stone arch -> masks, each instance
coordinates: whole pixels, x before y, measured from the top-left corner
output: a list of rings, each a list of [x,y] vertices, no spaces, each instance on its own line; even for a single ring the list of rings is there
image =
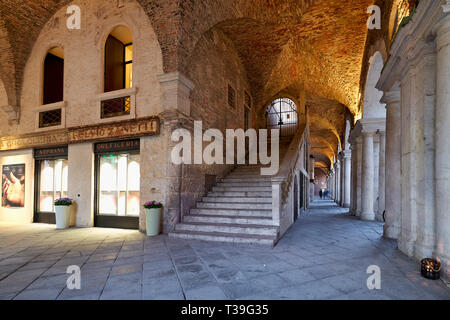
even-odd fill
[[[5,102],[0,103],[0,108],[7,105],[12,106],[16,106],[18,103],[16,99],[16,68],[14,62],[13,50],[9,39],[9,35],[4,22],[1,18],[0,21],[0,81],[5,94],[7,98]]]
[[[42,30],[53,16],[60,10],[71,4],[74,0],[63,0],[42,5],[38,4],[34,7],[30,7],[25,11],[17,13],[14,9],[15,4],[13,0],[4,4],[6,13],[0,20],[0,76],[5,84],[8,95],[10,105],[20,105],[21,95],[24,78],[24,74],[25,66],[31,54],[33,48]],[[164,70],[169,70],[176,69],[174,56],[177,34],[179,33],[166,27],[168,24],[179,25],[180,15],[176,14],[180,9],[178,2],[174,1],[158,0],[127,0],[123,9],[126,10],[126,6],[128,2],[134,2],[142,8],[148,18],[162,50]],[[74,4],[81,6],[90,5],[94,1],[86,0],[81,0]],[[10,21],[16,21],[22,19],[25,12],[27,13],[26,19],[27,23],[15,24]],[[162,13],[165,12],[174,12],[174,14],[169,16]],[[17,39],[11,39],[14,33],[15,38],[18,35]],[[83,9],[82,11],[82,27],[83,25]],[[100,9],[97,14],[102,14]],[[114,5],[108,2],[108,6]],[[26,41],[21,40],[26,38]]]
[[[385,105],[380,102],[384,92],[377,90],[376,85],[381,75],[382,70],[384,65],[383,58],[380,52],[378,51],[370,58],[369,63],[370,65],[368,70],[366,83],[365,85],[364,94],[363,115],[363,119],[384,118],[386,117]]]

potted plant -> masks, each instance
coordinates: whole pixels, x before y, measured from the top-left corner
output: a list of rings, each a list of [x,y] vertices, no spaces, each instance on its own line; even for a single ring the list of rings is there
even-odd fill
[[[56,229],[65,229],[69,227],[70,226],[70,222],[71,206],[73,203],[72,199],[68,198],[58,198],[60,199],[56,199],[54,203],[55,207],[56,227]]]
[[[144,206],[146,214],[146,230],[147,236],[155,236],[160,234],[161,230],[160,230],[162,214],[162,203],[155,201],[145,202]]]

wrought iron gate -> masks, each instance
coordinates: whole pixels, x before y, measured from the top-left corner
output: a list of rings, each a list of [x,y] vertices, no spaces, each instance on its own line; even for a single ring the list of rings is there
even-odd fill
[[[286,98],[282,98],[274,100],[267,109],[266,114],[266,129],[280,129],[280,137],[286,137],[293,136],[296,134],[298,127],[298,117],[297,108],[295,104],[291,99]]]

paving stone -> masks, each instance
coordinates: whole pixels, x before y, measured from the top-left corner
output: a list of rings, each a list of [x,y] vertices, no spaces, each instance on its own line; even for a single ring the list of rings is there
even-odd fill
[[[135,231],[123,230],[111,236],[105,230],[97,228],[54,231],[41,226],[38,231],[35,225],[13,227],[0,223],[0,299],[121,299],[246,299],[253,300],[276,299],[445,299],[450,300],[450,290],[440,281],[433,281],[422,278],[418,270],[418,262],[397,251],[395,241],[382,239],[382,224],[360,221],[348,215],[345,210],[334,207],[326,209],[311,209],[298,220],[274,248],[268,248],[171,239],[164,235],[149,239]],[[81,290],[68,290],[66,283],[68,276],[66,272],[67,265],[81,265]],[[366,269],[370,265],[378,265],[381,269],[381,290],[368,290]],[[3,240],[9,238],[14,239],[5,246]]]

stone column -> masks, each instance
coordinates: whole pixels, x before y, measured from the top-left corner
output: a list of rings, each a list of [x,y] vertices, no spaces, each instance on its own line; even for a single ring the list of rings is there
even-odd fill
[[[344,150],[343,152],[344,168],[344,190],[343,207],[348,208],[350,208],[351,198],[351,168],[352,160],[351,151],[349,150]]]
[[[356,215],[357,205],[357,152],[357,146],[356,141],[352,141],[351,150],[353,157],[352,155],[351,162],[351,214],[355,216]]]
[[[436,95],[435,148],[436,206],[436,248],[435,255],[440,259],[442,266],[441,277],[446,283],[450,283],[450,177],[450,145],[449,141],[450,137],[450,40],[450,16],[447,16],[441,23],[437,32],[437,36],[436,40],[437,44],[437,72]]]
[[[310,196],[310,202],[313,202],[314,200],[314,181],[315,177],[314,176],[315,160],[312,156],[310,159]]]
[[[340,180],[341,182],[341,172],[340,163],[338,159],[336,162],[336,203],[339,204],[341,193],[340,187],[341,185]]]
[[[356,199],[357,203],[356,204],[356,216],[361,216],[362,208],[362,177],[363,173],[362,166],[363,157],[362,142],[362,137],[360,136],[356,138],[357,150],[357,158],[356,162],[357,166],[357,173],[356,171],[357,176],[356,181],[357,179],[356,194],[357,192]]]
[[[335,176],[334,167],[331,172],[331,178],[330,185],[331,199],[334,199],[335,197],[334,182]]]
[[[382,217],[380,215],[378,202],[379,198],[379,162],[380,146],[379,137],[376,133],[374,136],[374,186],[373,205],[375,216],[377,221],[382,221]],[[381,214],[382,216],[382,211]]]
[[[383,219],[385,207],[385,154],[386,150],[385,145],[385,131],[380,130],[378,134],[379,134],[380,147],[379,156],[379,174],[378,172],[379,177],[378,184],[379,182],[378,191],[378,209],[379,221],[384,221]]]
[[[374,220],[375,218],[373,196],[374,198],[374,132],[370,131],[368,132],[363,132],[363,151],[362,174],[362,205],[361,220]]]
[[[342,152],[341,153],[341,157],[340,161],[341,167],[341,191],[340,206],[344,207],[345,189],[345,167],[344,156]]]
[[[385,93],[382,102],[386,104],[387,113],[386,124],[385,169],[385,215],[384,236],[388,238],[398,239],[400,231],[401,205],[401,125],[400,102],[400,88],[395,89]]]

